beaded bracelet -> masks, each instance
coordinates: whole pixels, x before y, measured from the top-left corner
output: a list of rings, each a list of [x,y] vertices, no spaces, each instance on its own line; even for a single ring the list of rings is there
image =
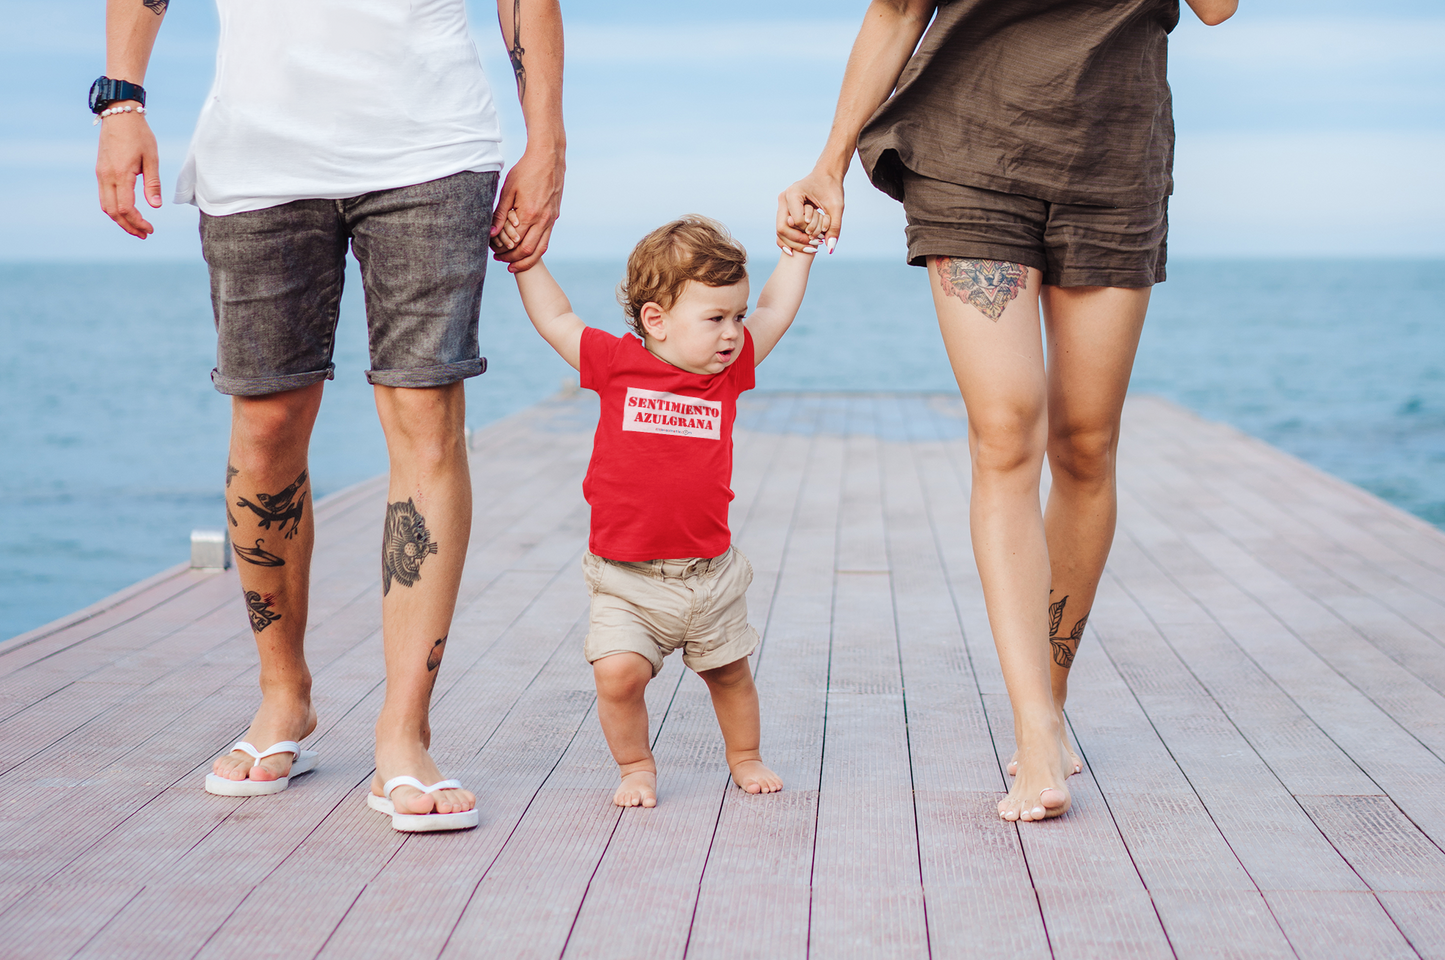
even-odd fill
[[[139,106],[133,106],[128,104],[123,106],[115,106],[106,108],[98,113],[92,125],[98,124],[102,118],[123,113],[129,113],[134,112],[138,114],[146,114],[146,109],[143,105]]]

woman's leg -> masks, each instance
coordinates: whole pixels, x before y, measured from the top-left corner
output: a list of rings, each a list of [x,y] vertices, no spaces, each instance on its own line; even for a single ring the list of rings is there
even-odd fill
[[[1121,412],[1152,288],[1068,287],[1045,286],[1041,298],[1048,341],[1048,458],[1052,481],[1044,518],[1051,569],[1050,628],[1052,690],[1055,703],[1062,714],[1069,673],[1114,536],[1117,508],[1115,469]]]
[[[1000,815],[1009,820],[1033,820],[1058,815],[1068,808],[1068,757],[1051,687],[1047,604],[1051,573],[1038,489],[1047,439],[1047,386],[1039,312],[1041,274],[1035,269],[997,261],[934,257],[929,259],[929,276],[945,346],[967,408],[973,483],[970,510],[972,540],[989,619],[1013,711],[1019,769],[1011,791],[999,805]]]

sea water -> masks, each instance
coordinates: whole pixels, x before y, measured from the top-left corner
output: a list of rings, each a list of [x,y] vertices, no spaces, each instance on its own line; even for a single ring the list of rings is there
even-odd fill
[[[200,263],[119,266],[0,264],[0,639],[43,624],[188,557],[192,528],[220,528],[230,403],[209,384],[215,342],[206,272]],[[1445,261],[1175,262],[1154,294],[1131,389],[1164,395],[1210,418],[1227,421],[1442,527],[1445,520]],[[873,390],[954,390],[923,271],[897,263],[835,259],[818,263],[803,310],[758,377],[760,389]],[[313,442],[310,472],[317,497],[385,471],[385,449],[364,371],[368,365],[360,284],[353,267],[343,304],[334,382],[328,383]],[[496,269],[488,279],[481,330],[489,373],[467,383],[468,423],[475,429],[548,396],[575,374],[531,330],[509,276]],[[615,294],[621,263],[551,264],[580,314],[592,324],[623,332]]]

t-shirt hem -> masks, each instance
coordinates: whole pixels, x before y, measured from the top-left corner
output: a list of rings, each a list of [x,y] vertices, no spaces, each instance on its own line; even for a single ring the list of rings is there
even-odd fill
[[[904,199],[902,169],[936,180],[1037,199],[1051,203],[1120,208],[1152,205],[1173,194],[1173,177],[1168,177],[1161,187],[1147,190],[1131,187],[1092,189],[1087,192],[1060,190],[1057,186],[1021,178],[1008,178],[975,171],[958,169],[909,156],[904,144],[887,138],[869,144],[866,152],[860,147],[860,159],[870,180],[876,188],[900,202]]]
[[[319,186],[315,189],[273,196],[249,197],[223,203],[213,203],[202,198],[193,187],[178,182],[173,203],[194,205],[209,216],[222,216],[271,208],[299,200],[315,199],[326,200],[341,200],[376,192],[400,188],[433,181],[462,172],[500,172],[504,165],[499,159],[457,167],[453,164],[441,166],[436,172],[418,171],[378,181],[356,182],[349,185],[335,185]]]

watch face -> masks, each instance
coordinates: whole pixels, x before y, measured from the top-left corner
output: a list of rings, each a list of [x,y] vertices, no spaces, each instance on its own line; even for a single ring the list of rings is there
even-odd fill
[[[105,97],[109,92],[110,81],[103,77],[93,82],[89,92],[89,107],[92,112],[98,112],[106,107]]]

